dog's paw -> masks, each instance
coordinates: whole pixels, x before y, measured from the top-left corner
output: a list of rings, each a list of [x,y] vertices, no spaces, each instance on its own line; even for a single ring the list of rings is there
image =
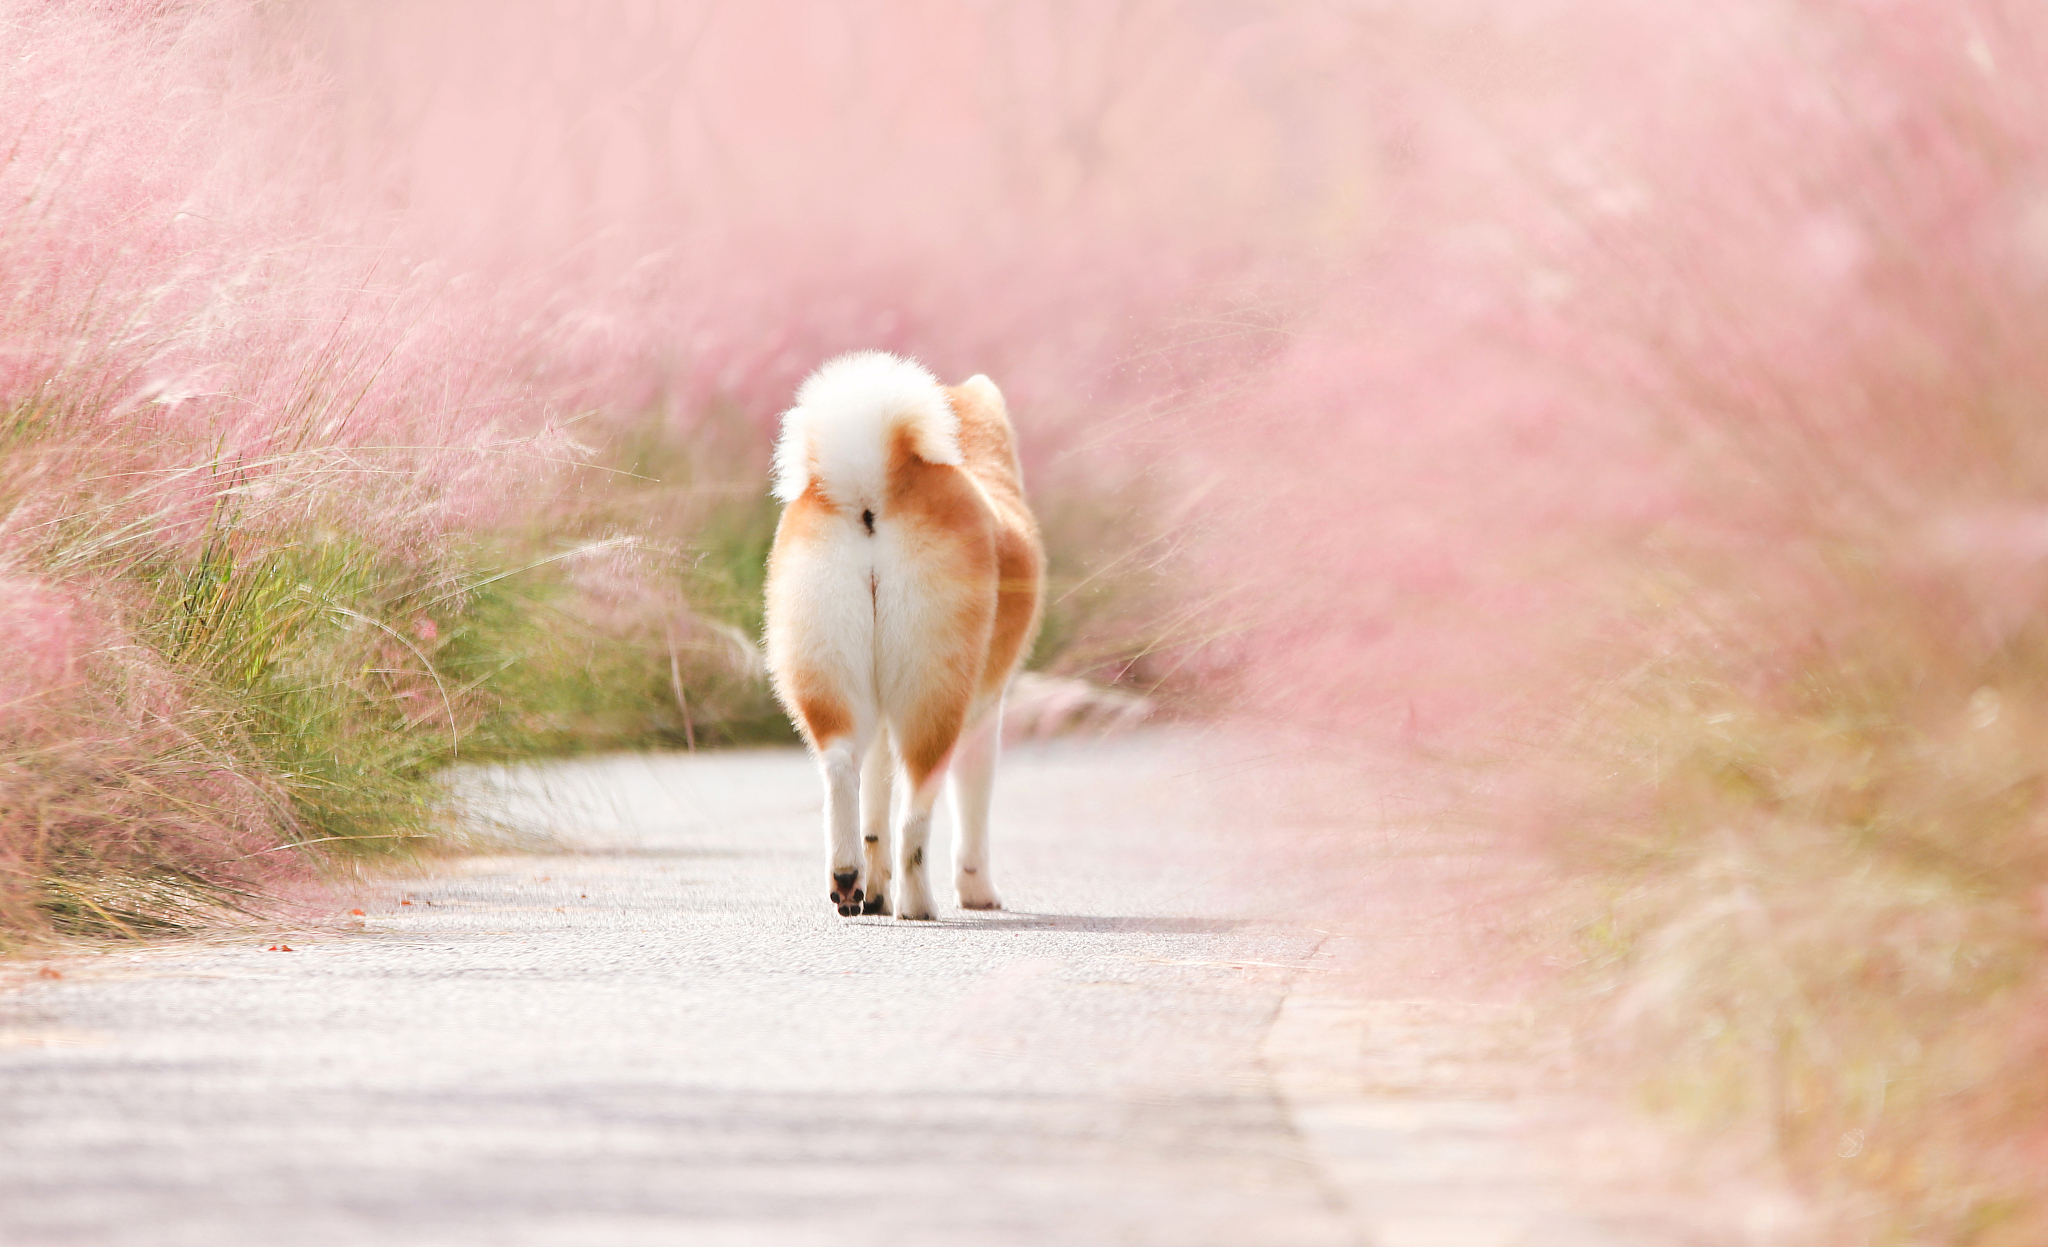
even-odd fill
[[[889,916],[893,911],[891,900],[897,891],[892,875],[889,871],[870,868],[865,882],[866,894],[862,911],[866,915]]]
[[[1003,908],[1001,899],[991,883],[981,875],[963,873],[956,878],[956,892],[960,906],[968,910],[999,910]]]
[[[841,917],[857,916],[861,911],[865,896],[863,889],[858,885],[858,871],[833,872],[829,897]]]
[[[928,888],[921,886],[921,882],[898,881],[894,916],[900,920],[931,921],[935,916],[935,907]]]

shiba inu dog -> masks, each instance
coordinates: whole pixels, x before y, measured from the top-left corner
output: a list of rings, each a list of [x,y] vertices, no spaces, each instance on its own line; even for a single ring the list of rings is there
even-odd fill
[[[990,873],[988,822],[1002,698],[1039,625],[1044,558],[1037,528],[1024,499],[1018,460],[1002,394],[984,375],[947,388],[917,363],[880,352],[862,352],[831,359],[803,383],[783,422],[774,464],[774,493],[785,503],[768,563],[765,650],[776,693],[817,759],[826,784],[829,895],[840,915],[891,913],[899,919],[931,919],[935,911],[925,865],[930,823],[941,782],[950,776],[956,818],[955,883],[959,904],[972,910],[1002,907]],[[899,769],[908,787],[891,856],[892,793]]]

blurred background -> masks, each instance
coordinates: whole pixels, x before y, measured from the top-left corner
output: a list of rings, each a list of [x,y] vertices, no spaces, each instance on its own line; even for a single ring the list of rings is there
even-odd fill
[[[1676,1121],[1759,1132],[1800,1187],[1839,1210],[1840,1241],[2017,1244],[2048,1242],[2048,787],[2048,100],[2048,14],[1998,0],[1430,0],[1000,3],[0,3],[0,869],[0,944],[184,930],[348,859],[419,851],[445,834],[434,775],[452,761],[790,739],[755,658],[772,431],[799,378],[836,351],[881,346],[953,378],[986,371],[1007,391],[1052,557],[1048,626],[1030,665],[1062,699],[1044,721],[1152,712],[1221,724],[1358,766],[1331,816],[1356,819],[1390,768],[1440,778],[1505,847],[1554,862],[1558,888],[1527,919],[1565,1007]]]

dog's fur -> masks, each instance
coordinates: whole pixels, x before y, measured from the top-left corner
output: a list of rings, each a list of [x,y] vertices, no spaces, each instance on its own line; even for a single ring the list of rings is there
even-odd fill
[[[1002,697],[1039,624],[1043,556],[1036,525],[1024,501],[1020,470],[1003,396],[984,375],[944,388],[927,369],[884,352],[863,352],[832,359],[804,382],[784,420],[775,460],[775,493],[785,504],[767,566],[766,652],[777,695],[818,759],[827,787],[826,824],[831,898],[841,915],[893,912],[898,919],[930,919],[935,912],[925,866],[931,816],[941,782],[950,772],[956,814],[956,890],[963,908],[1001,908],[989,871],[988,818]],[[891,795],[899,768],[909,790],[891,865]]]

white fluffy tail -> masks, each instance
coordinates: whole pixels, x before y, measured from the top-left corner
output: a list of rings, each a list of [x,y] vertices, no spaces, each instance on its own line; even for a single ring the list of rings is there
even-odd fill
[[[909,431],[912,452],[929,464],[961,464],[958,418],[937,378],[920,364],[877,350],[840,355],[824,364],[799,387],[796,404],[784,414],[774,465],[774,494],[785,502],[794,501],[816,482],[830,502],[845,509],[876,507],[885,494],[890,443],[899,429]]]

